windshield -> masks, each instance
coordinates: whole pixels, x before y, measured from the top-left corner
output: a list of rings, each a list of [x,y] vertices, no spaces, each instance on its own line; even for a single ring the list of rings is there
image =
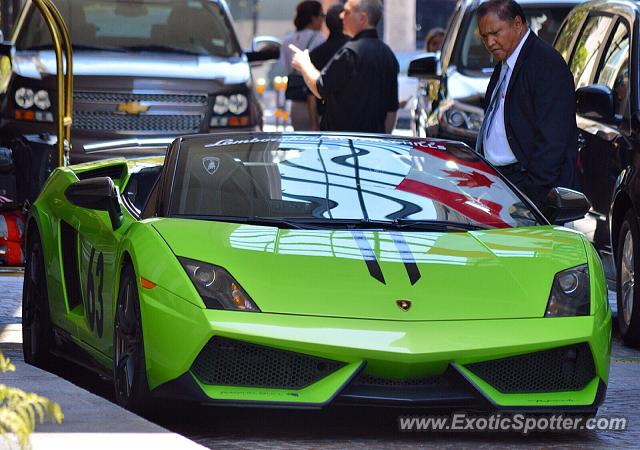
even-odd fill
[[[539,225],[535,215],[496,173],[467,147],[462,144],[430,140],[302,135],[251,135],[228,139],[217,137],[188,140],[182,143],[179,153],[168,215],[205,219],[228,218],[283,219],[303,222],[342,225],[353,222],[364,226],[368,223],[385,224],[415,221],[465,225],[460,229],[487,228],[501,228]]]
[[[473,14],[470,20],[467,21],[467,26],[463,41],[458,51],[458,64],[461,70],[486,75],[491,73],[496,63],[491,55],[484,46],[479,35],[475,14]],[[539,7],[534,8],[523,6],[527,22],[532,32],[536,33],[539,37],[551,45],[559,28],[571,7],[547,7],[543,8]]]
[[[170,1],[154,0],[134,1],[100,0],[56,0],[56,5],[62,14],[69,29],[74,50],[105,50],[143,52],[164,52],[227,57],[240,54],[231,26],[223,10],[216,4],[207,0]],[[52,48],[51,36],[38,10],[32,8],[24,28],[27,32],[21,34],[16,44],[17,50],[35,50]]]

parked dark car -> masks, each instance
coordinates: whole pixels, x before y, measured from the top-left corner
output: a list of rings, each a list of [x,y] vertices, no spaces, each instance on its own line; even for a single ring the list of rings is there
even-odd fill
[[[414,135],[435,137],[462,141],[473,147],[484,115],[482,107],[484,95],[492,72],[496,63],[489,52],[485,49],[478,32],[475,11],[482,2],[477,0],[460,0],[448,24],[441,53],[424,55],[412,61],[409,70],[409,75],[421,78],[413,114],[412,127]],[[530,28],[547,42],[552,43],[562,22],[573,6],[579,4],[583,0],[520,0]]]
[[[640,346],[640,290],[634,288],[635,272],[640,273],[640,230],[638,216],[640,209],[640,180],[637,173],[640,168],[640,112],[638,82],[638,41],[640,5],[632,1],[607,0],[587,3],[575,9],[567,18],[556,39],[555,46],[568,63],[574,75],[576,87],[579,163],[583,191],[592,203],[592,209],[587,219],[578,223],[578,228],[586,233],[605,257],[612,256],[615,264],[619,329],[626,343]]]
[[[141,137],[160,137],[216,131],[260,130],[262,124],[262,111],[254,93],[250,62],[277,58],[279,45],[273,38],[255,38],[253,51],[245,52],[240,47],[225,0],[139,0],[135,2],[112,0],[56,0],[56,4],[68,26],[73,44],[73,67],[74,83],[71,163],[102,159],[115,154],[93,143]],[[48,155],[56,140],[56,62],[51,36],[41,14],[31,1],[27,1],[17,20],[10,40],[0,44],[0,55],[4,61],[0,78],[0,146],[10,149],[15,159],[37,160],[33,167],[42,168],[49,164],[39,162]]]

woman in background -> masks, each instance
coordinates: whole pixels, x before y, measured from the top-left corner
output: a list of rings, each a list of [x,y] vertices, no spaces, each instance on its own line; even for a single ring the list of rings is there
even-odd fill
[[[307,49],[311,50],[324,42],[325,38],[321,31],[324,21],[324,15],[321,2],[314,0],[306,0],[299,3],[296,8],[296,15],[294,21],[296,31],[285,38],[282,43],[280,54],[280,63],[284,69],[284,73],[288,75],[291,81],[295,76],[302,77],[299,73],[294,71],[291,67],[292,54],[288,44],[293,44],[301,50]],[[317,116],[310,117],[310,109],[308,105],[308,100],[291,100],[291,113],[290,113],[292,125],[295,130],[317,130],[319,126]],[[306,89],[303,81],[302,83],[303,89]]]

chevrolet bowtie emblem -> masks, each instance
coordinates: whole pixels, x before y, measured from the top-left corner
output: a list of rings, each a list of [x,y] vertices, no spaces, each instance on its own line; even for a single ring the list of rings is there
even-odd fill
[[[411,308],[411,301],[407,300],[397,300],[396,303],[399,308],[406,312],[407,311]]]
[[[119,103],[117,106],[117,111],[123,113],[131,115],[139,115],[140,113],[145,112],[149,109],[149,105],[142,105],[136,101],[130,101],[125,103]]]

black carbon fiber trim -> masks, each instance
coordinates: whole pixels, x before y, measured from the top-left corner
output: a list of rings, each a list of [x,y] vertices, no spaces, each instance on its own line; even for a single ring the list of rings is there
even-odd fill
[[[584,343],[575,345],[483,362],[466,365],[465,367],[481,378],[502,393],[526,393],[572,391],[583,390],[596,376],[594,361],[588,344]]]
[[[301,389],[318,381],[346,365],[345,363],[288,351],[281,350],[216,336],[207,343],[193,363],[191,369],[192,373],[204,384],[215,385],[291,389]]]

